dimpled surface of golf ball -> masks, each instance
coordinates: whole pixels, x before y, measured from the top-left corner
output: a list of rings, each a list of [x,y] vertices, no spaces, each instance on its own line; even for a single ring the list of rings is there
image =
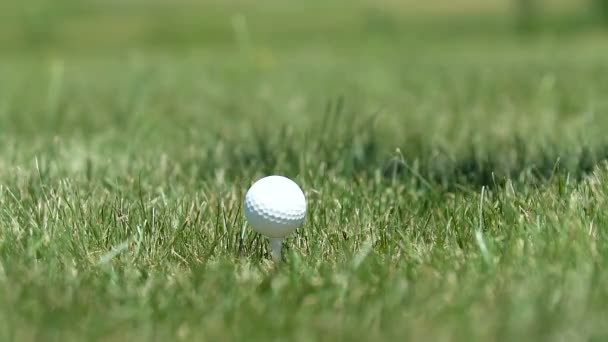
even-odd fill
[[[301,225],[304,220],[306,212],[306,202],[304,193],[298,185],[288,178],[281,176],[274,175],[260,179],[251,186],[246,195],[244,203],[244,207],[245,215],[249,223],[254,230],[270,238],[277,238],[284,237],[289,234]]]

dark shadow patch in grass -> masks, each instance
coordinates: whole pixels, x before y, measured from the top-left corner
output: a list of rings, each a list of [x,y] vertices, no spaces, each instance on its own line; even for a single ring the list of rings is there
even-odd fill
[[[412,187],[428,188],[438,191],[454,191],[464,188],[476,189],[502,187],[509,180],[515,184],[540,185],[556,177],[568,176],[571,181],[578,181],[595,170],[597,166],[608,161],[608,143],[601,145],[570,144],[555,140],[542,143],[531,141],[530,137],[515,136],[510,139],[491,140],[486,142],[475,142],[463,143],[448,147],[432,143],[424,133],[413,134],[395,144],[388,141],[374,129],[378,114],[360,116],[346,112],[343,97],[329,103],[320,122],[313,123],[308,131],[295,132],[286,125],[276,127],[260,126],[254,135],[254,139],[246,144],[226,140],[225,146],[239,146],[219,155],[212,148],[204,155],[213,157],[202,160],[192,160],[197,163],[201,182],[214,176],[214,170],[230,165],[224,176],[234,179],[243,176],[242,170],[254,170],[258,173],[312,178],[320,172],[357,180],[372,179],[379,173],[382,180],[393,184],[400,183]],[[403,148],[390,151],[389,145]]]
[[[473,146],[462,157],[454,158],[446,154],[439,154],[431,152],[424,154],[413,153],[406,157],[393,158],[386,162],[383,169],[383,174],[386,179],[405,181],[415,178],[421,179],[434,187],[438,187],[446,190],[453,190],[461,187],[488,188],[502,187],[508,179],[515,183],[532,184],[541,184],[554,178],[568,176],[571,181],[581,181],[585,176],[590,174],[599,166],[608,161],[608,144],[595,147],[584,146],[576,151],[567,151],[554,145],[548,145],[533,152],[525,144],[523,139],[517,137],[510,143],[491,153],[482,152],[480,148]]]

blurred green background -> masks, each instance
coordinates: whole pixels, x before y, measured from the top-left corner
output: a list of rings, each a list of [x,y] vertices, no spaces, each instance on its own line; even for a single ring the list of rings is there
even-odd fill
[[[363,43],[365,39],[385,39],[403,43],[410,41],[429,40],[447,41],[463,37],[485,39],[498,35],[535,32],[547,35],[592,33],[606,27],[608,20],[606,0],[463,0],[455,1],[435,0],[422,2],[410,0],[376,1],[363,0],[347,1],[199,1],[91,1],[61,0],[55,1],[32,0],[28,1],[3,1],[1,5],[0,38],[4,54],[27,48],[46,49],[102,50],[116,48],[134,49],[143,48],[198,48],[227,47],[247,40],[256,46],[274,45],[280,43],[288,46],[308,44],[334,45]]]
[[[184,146],[212,146],[220,139],[235,150],[252,148],[263,135],[272,136],[282,127],[294,133],[294,143],[323,126],[327,105],[342,97],[346,106],[342,121],[369,128],[365,121],[374,116],[373,143],[358,142],[376,147],[361,157],[370,169],[387,160],[397,146],[412,159],[429,157],[431,150],[444,149],[456,159],[468,154],[497,155],[514,146],[513,139],[523,136],[527,150],[543,148],[555,151],[548,160],[569,149],[588,148],[595,152],[592,161],[602,159],[608,101],[601,95],[608,91],[606,78],[608,49],[605,0],[397,1],[74,1],[33,1],[3,1],[0,5],[0,132],[5,146],[11,146],[26,138],[31,143],[21,147],[21,154],[33,153],[56,138],[73,139],[74,146],[105,146],[104,154],[115,155],[126,146],[137,154],[181,151]],[[244,160],[236,151],[232,163]],[[503,161],[509,170],[512,160]]]

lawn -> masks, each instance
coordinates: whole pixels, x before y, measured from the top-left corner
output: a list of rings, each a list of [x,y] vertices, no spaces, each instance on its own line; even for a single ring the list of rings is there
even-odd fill
[[[221,341],[360,341],[383,340],[442,341],[608,341],[608,100],[608,33],[587,22],[585,10],[553,10],[536,32],[518,35],[508,6],[476,6],[469,0],[461,10],[449,11],[434,3],[425,9],[393,2],[264,3],[181,2],[171,6],[164,2],[73,2],[5,2],[0,28],[0,341]],[[246,190],[258,177],[278,173],[294,179],[305,191],[309,208],[304,226],[286,240],[281,264],[270,261],[267,241],[248,227],[241,207]]]

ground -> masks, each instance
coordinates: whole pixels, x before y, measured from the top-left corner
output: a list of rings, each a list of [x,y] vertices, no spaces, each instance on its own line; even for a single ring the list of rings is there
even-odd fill
[[[245,2],[168,5],[164,3],[59,2],[55,4],[6,2],[0,33],[0,341],[258,340],[573,341],[608,340],[608,166],[607,33],[591,23],[586,10],[557,6],[541,18],[535,32],[520,32],[507,3],[493,7],[468,0],[463,8],[451,10],[432,1],[427,9],[397,2],[266,3],[254,6]],[[269,261],[267,241],[248,228],[241,208],[245,192],[255,180],[270,173],[292,177],[307,193],[308,211],[305,225],[286,241],[281,265]]]

